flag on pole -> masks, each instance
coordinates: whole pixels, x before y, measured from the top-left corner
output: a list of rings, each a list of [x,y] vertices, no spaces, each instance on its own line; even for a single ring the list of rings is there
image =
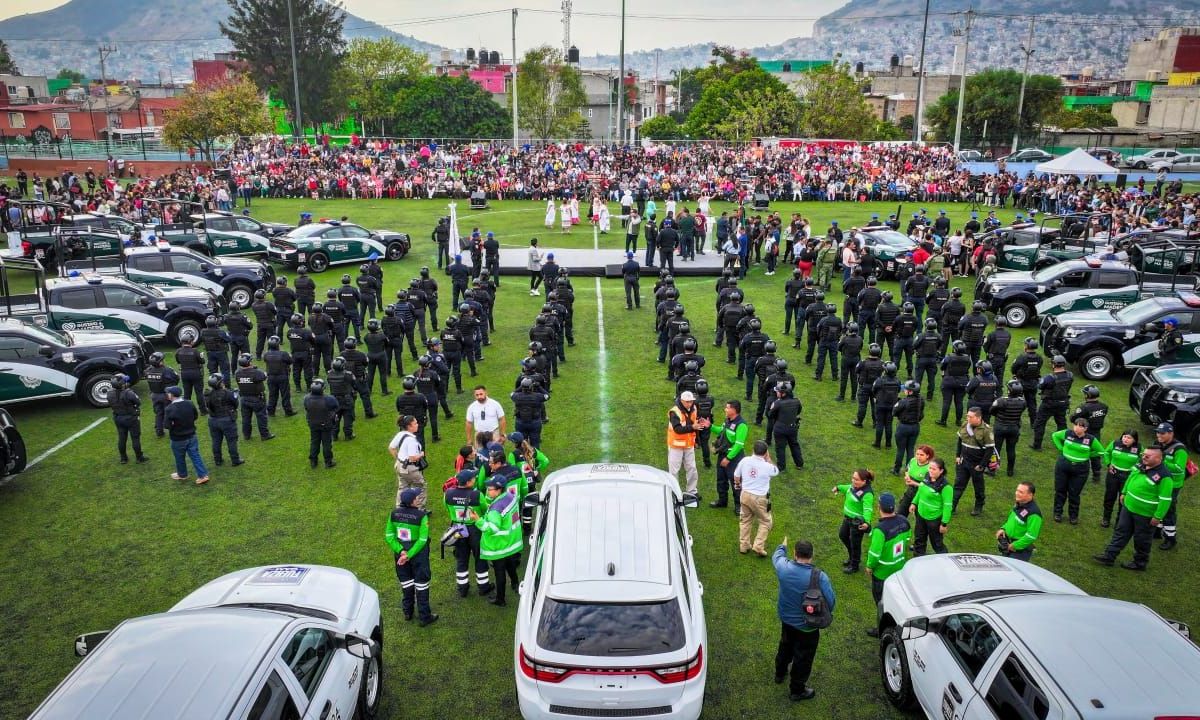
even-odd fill
[[[449,203],[450,217],[450,221],[448,251],[451,259],[461,252],[461,245],[460,236],[457,224],[456,202]]]

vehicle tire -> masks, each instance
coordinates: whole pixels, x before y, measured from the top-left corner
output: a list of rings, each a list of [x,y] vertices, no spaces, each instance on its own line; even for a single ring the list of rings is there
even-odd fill
[[[1087,379],[1097,381],[1107,380],[1117,369],[1117,360],[1110,351],[1102,349],[1087,351],[1080,359],[1078,364],[1082,375]]]
[[[25,469],[27,461],[27,454],[25,445],[22,437],[19,431],[15,427],[11,427],[4,430],[5,439],[7,440],[9,453],[8,462],[11,467],[6,470],[5,475],[20,473]]]
[[[884,692],[891,704],[901,710],[911,710],[916,704],[909,667],[898,626],[893,626],[881,632],[879,642],[879,653],[880,675]]]
[[[321,273],[328,269],[329,265],[329,259],[323,252],[316,252],[309,255],[306,263],[310,272],[317,273]]]
[[[386,259],[390,261],[397,261],[405,257],[408,252],[408,248],[401,241],[395,241],[390,243],[386,247]]]
[[[370,637],[377,642],[377,652],[369,659],[364,661],[363,678],[360,688],[356,716],[362,720],[373,720],[377,717],[381,702],[383,665],[382,660],[383,646],[382,631],[377,627]]]
[[[1136,169],[1147,169],[1147,163],[1144,161],[1139,161],[1132,166]]]
[[[226,299],[230,302],[236,302],[240,304],[242,308],[249,308],[253,300],[253,290],[249,285],[242,283],[237,283],[229,287],[225,293]]]
[[[194,343],[198,343],[202,329],[200,321],[192,319],[185,319],[177,322],[171,327],[169,332],[171,341],[177,345],[182,346],[185,340],[190,338]]]
[[[1017,302],[1013,302],[1003,306],[1001,314],[1007,320],[1009,327],[1021,327],[1028,323],[1034,313],[1031,310],[1025,303]]]
[[[112,384],[115,373],[104,371],[98,371],[88,376],[81,385],[79,390],[81,397],[93,407],[98,408],[106,408],[110,407],[108,400],[109,393],[112,389]]]
[[[269,290],[274,287],[276,278],[276,270],[268,263],[263,262],[263,277],[264,289]]]

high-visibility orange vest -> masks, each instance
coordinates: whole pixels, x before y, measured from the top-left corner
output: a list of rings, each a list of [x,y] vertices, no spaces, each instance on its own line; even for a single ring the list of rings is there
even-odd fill
[[[695,433],[676,433],[672,424],[668,421],[667,434],[667,444],[669,449],[694,449],[695,443]],[[694,424],[697,420],[697,409],[694,405],[689,414],[685,412],[676,404],[669,410],[669,414],[679,417],[682,424]]]

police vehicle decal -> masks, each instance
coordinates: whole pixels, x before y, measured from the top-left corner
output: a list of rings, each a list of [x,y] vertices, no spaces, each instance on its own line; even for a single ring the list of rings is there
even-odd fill
[[[268,585],[299,585],[311,568],[304,567],[283,565],[264,568],[258,572],[254,578],[250,580],[245,584]]]
[[[1121,309],[1139,299],[1139,288],[1135,284],[1110,290],[1098,291],[1094,289],[1075,290],[1062,293],[1038,302],[1035,308],[1038,315],[1054,315],[1074,310],[1099,309]]]
[[[104,317],[117,318],[123,321],[126,328],[131,332],[140,331],[143,326],[150,328],[155,332],[165,334],[169,328],[169,323],[151,315],[130,310],[114,308],[70,308],[50,304],[49,309],[55,316],[59,326],[63,331],[98,329],[122,329],[105,325],[103,321],[92,321],[79,318],[100,318]]]
[[[1122,358],[1126,367],[1154,367],[1159,364],[1158,351],[1158,339],[1138,345],[1122,353]],[[1192,358],[1200,358],[1200,333],[1190,333],[1183,336],[1184,343],[1177,352],[1177,362],[1188,362]]]
[[[9,378],[16,377],[23,386],[30,390],[40,389],[41,391],[50,393],[62,391],[73,392],[78,384],[78,379],[73,375],[46,366],[29,363],[15,362],[10,363],[6,361],[5,368],[0,368],[0,374]],[[44,383],[51,387],[42,387]]]
[[[200,276],[166,271],[146,271],[130,269],[126,276],[135,281],[153,285],[165,284],[169,286],[190,286],[205,289],[221,296],[224,292],[224,286]]]

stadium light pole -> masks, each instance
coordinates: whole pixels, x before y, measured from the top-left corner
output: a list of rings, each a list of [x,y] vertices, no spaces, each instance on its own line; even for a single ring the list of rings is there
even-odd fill
[[[1013,138],[1011,152],[1013,153],[1017,152],[1021,127],[1020,123],[1022,118],[1024,101],[1030,61],[1031,56],[1035,52],[1032,44],[1034,29],[1034,22],[1032,17],[1030,21],[1029,36],[1027,43],[1020,46],[1020,50],[1025,54],[1025,59],[1018,105],[1016,120],[1016,125]]]
[[[959,92],[954,140],[954,151],[957,155],[961,148],[960,142],[965,103],[966,79],[971,28],[974,11],[969,9],[966,13],[966,24],[964,36],[963,54],[959,88]]]
[[[287,0],[288,21],[289,25],[290,49],[294,97],[294,113],[295,119],[294,136],[303,137],[303,126],[301,109],[299,75],[297,61],[293,6],[292,0]]]
[[[512,51],[511,74],[512,112],[513,152],[517,152],[519,146],[517,80],[517,64],[518,66],[516,43],[516,31],[518,12],[518,8],[512,8]]]
[[[624,87],[625,65],[625,34],[626,24],[625,20],[626,6],[625,0],[621,0],[620,38],[619,57],[619,70],[617,104],[617,121],[616,126],[619,144],[624,144],[625,140],[624,127],[624,98],[625,92]]]
[[[930,8],[930,0],[926,0],[924,10],[924,18],[919,57],[918,85],[917,89],[916,108],[914,122],[914,142],[921,142],[921,129],[923,113],[923,102],[925,71],[925,66],[924,68]]]

